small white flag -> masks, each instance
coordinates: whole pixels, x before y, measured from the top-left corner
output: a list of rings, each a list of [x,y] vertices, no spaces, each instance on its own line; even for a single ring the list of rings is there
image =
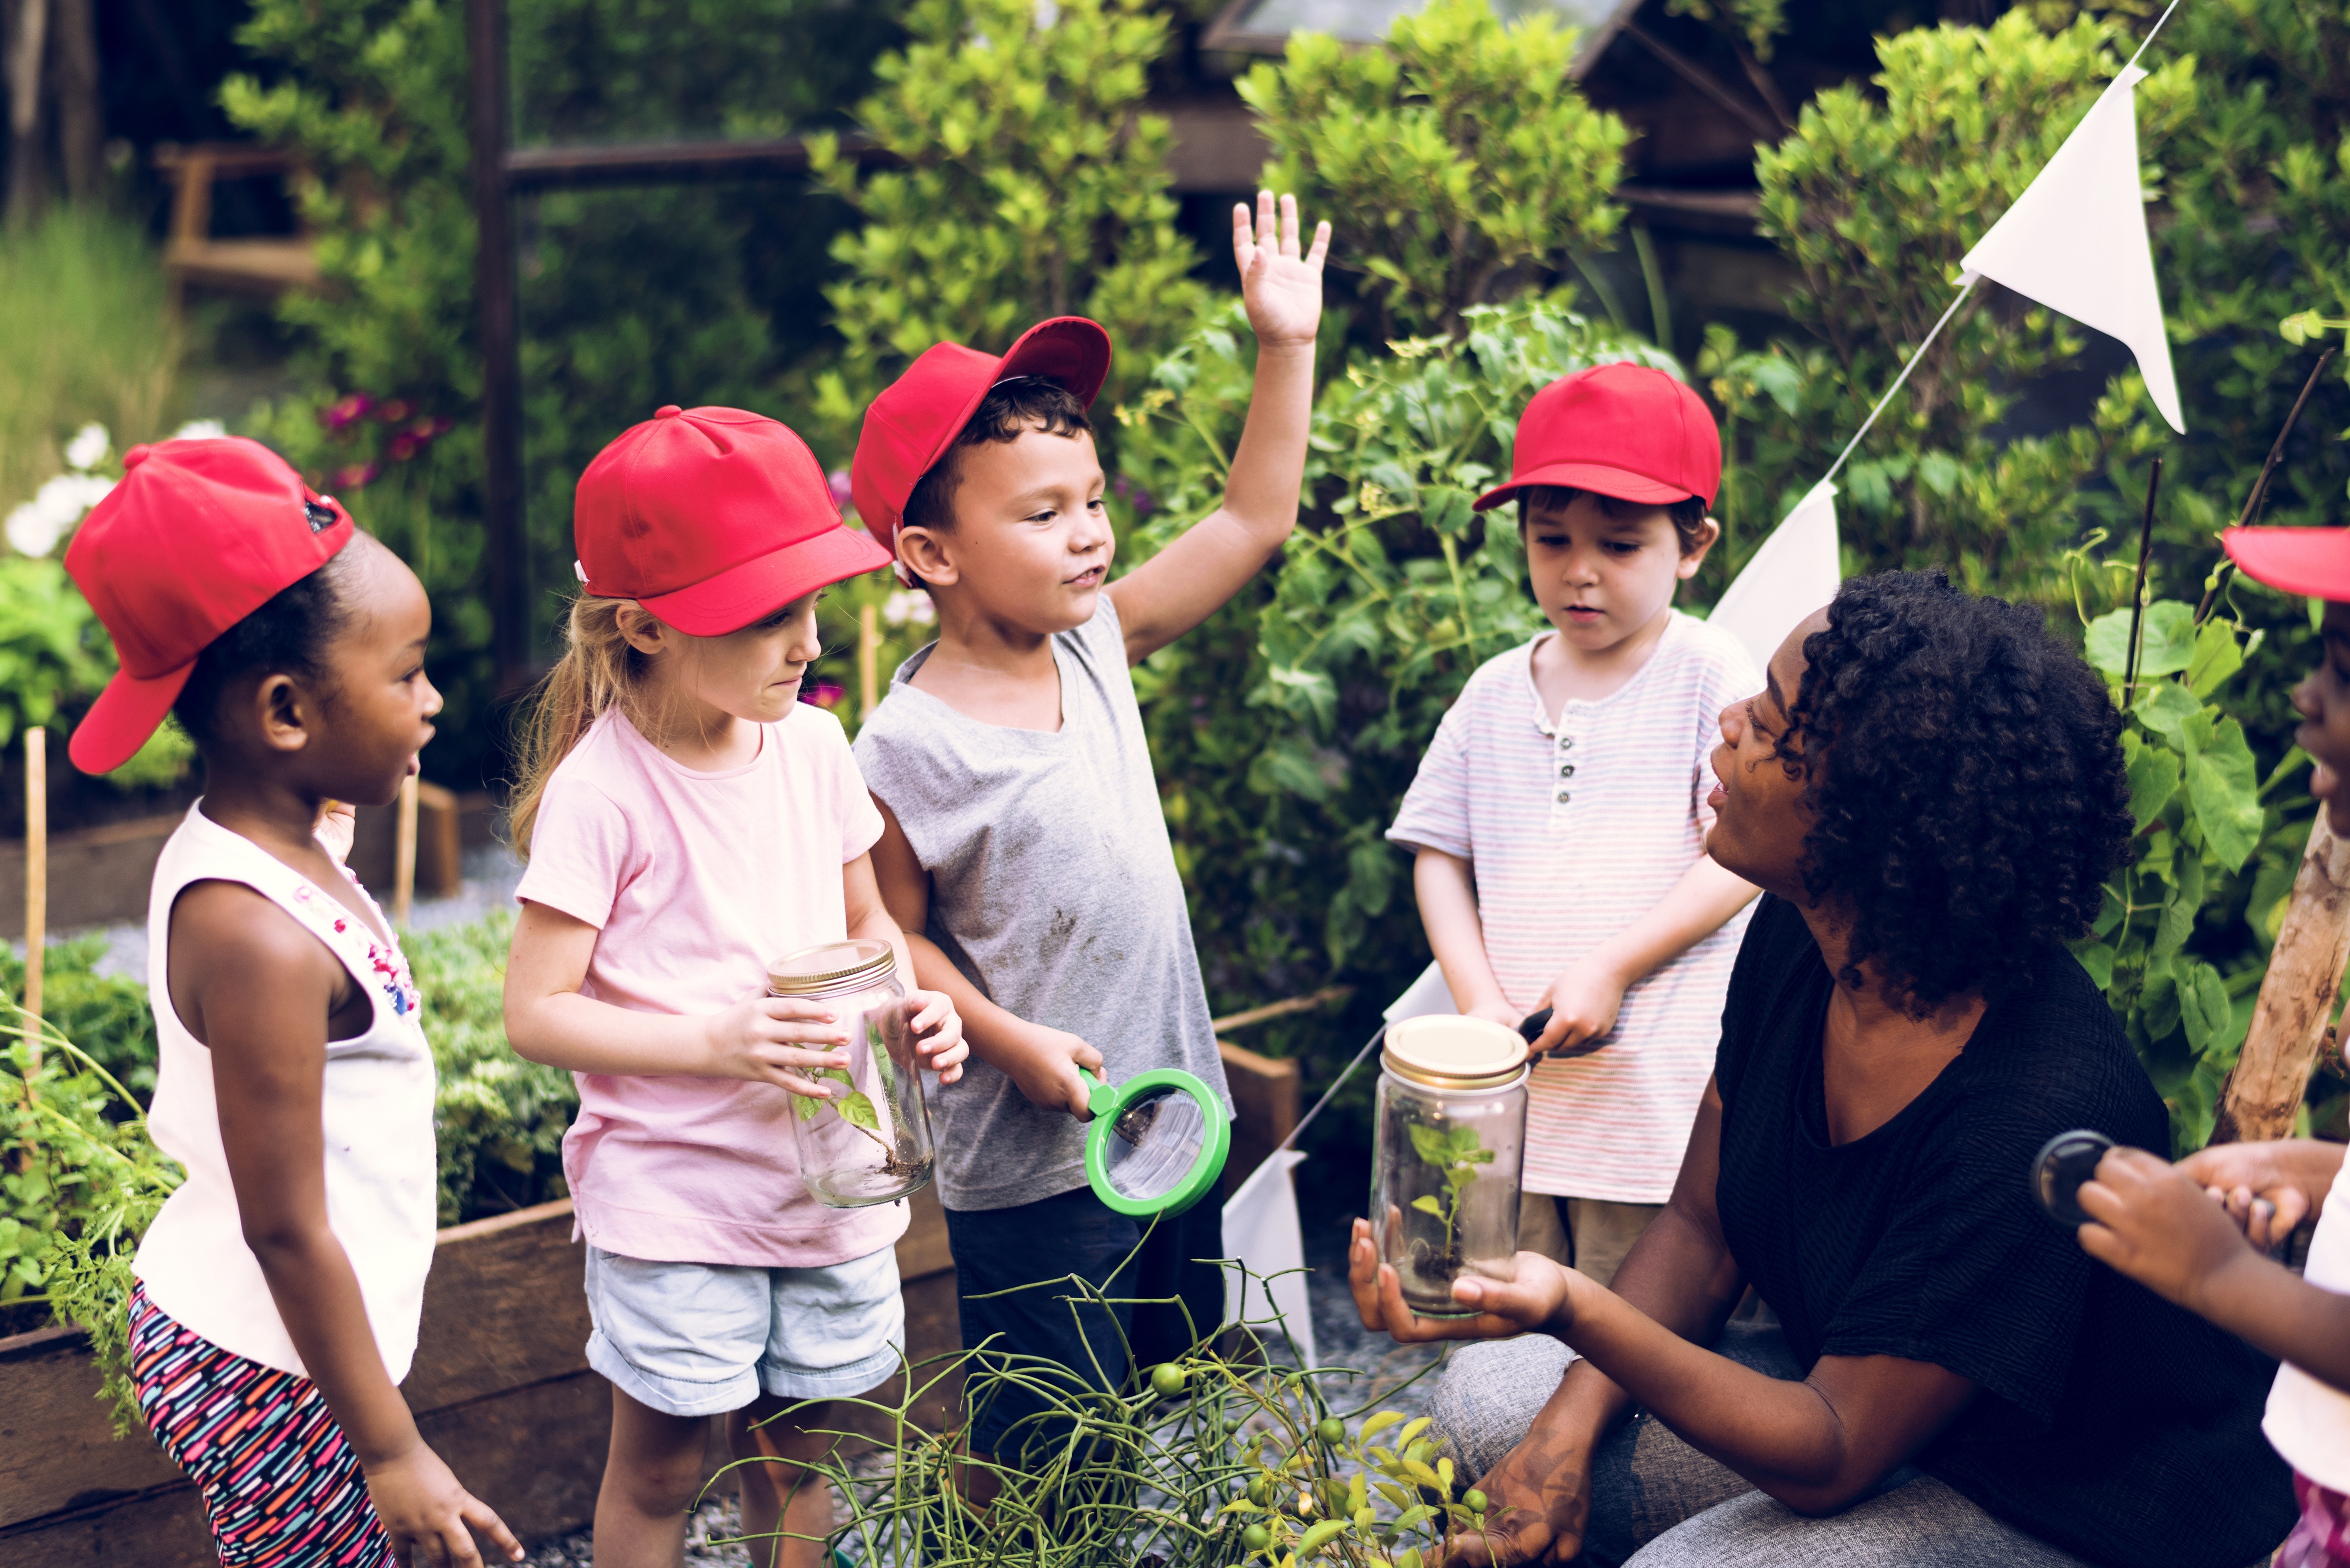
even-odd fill
[[[2119,73],[2028,188],[1960,262],[1965,273],[1989,277],[2064,315],[2118,339],[2132,348],[2151,400],[2175,430],[2185,432],[2147,234],[2136,126],[2134,86],[2147,74],[2133,63]]]
[[[1833,483],[1825,479],[1809,491],[1753,556],[1710,613],[1709,623],[1730,632],[1747,648],[1759,671],[1766,668],[1772,656],[1791,631],[1834,597],[1842,576]]]
[[[1303,1252],[1302,1232],[1292,1173],[1305,1155],[1283,1147],[1267,1158],[1222,1207],[1222,1238],[1226,1255],[1239,1259],[1249,1272],[1245,1293],[1240,1273],[1227,1271],[1226,1320],[1263,1322],[1278,1312],[1287,1328],[1303,1366],[1318,1365]]]

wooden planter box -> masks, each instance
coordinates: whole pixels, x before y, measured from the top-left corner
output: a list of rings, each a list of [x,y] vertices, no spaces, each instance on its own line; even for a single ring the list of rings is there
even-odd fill
[[[428,1443],[526,1542],[567,1533],[590,1522],[609,1438],[610,1390],[583,1358],[590,1324],[582,1287],[584,1252],[570,1238],[573,1208],[567,1199],[441,1231],[426,1293],[417,1356],[402,1391]],[[0,1339],[0,1563],[10,1568],[65,1568],[137,1563],[141,1568],[208,1568],[216,1562],[195,1490],[144,1432],[115,1440],[82,1330],[56,1328]],[[911,1225],[896,1248],[906,1308],[908,1355],[915,1364],[961,1348],[955,1275],[935,1188],[911,1199]],[[1226,1044],[1222,1050],[1238,1114],[1226,1188],[1233,1190],[1297,1119],[1297,1066]],[[960,1379],[941,1380],[919,1410],[925,1425],[937,1430],[961,1401]],[[713,1422],[712,1469],[726,1458]]]
[[[527,1542],[569,1532],[591,1521],[609,1437],[610,1389],[583,1359],[590,1324],[581,1286],[584,1253],[570,1239],[572,1204],[567,1199],[442,1231],[427,1290],[417,1359],[402,1389],[427,1442]],[[217,1563],[196,1491],[144,1432],[114,1440],[82,1331],[56,1328],[0,1339],[0,1562],[13,1568],[136,1564],[142,1568],[205,1568]],[[911,1360],[953,1352],[960,1345],[954,1279],[941,1210],[930,1189],[914,1199],[911,1227],[898,1246]],[[929,1417],[941,1417],[960,1389],[944,1386],[932,1397]]]

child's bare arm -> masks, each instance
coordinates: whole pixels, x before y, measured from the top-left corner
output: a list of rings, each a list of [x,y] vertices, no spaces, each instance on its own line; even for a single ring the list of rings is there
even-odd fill
[[[925,934],[931,881],[888,804],[874,796],[884,821],[884,835],[869,852],[878,888],[910,952],[912,971],[923,988],[946,994],[962,1021],[963,1037],[974,1055],[1010,1076],[1032,1103],[1082,1117],[1087,1114],[1087,1091],[1076,1068],[1101,1069],[1101,1054],[1076,1035],[1028,1023],[993,1002]]]
[[[1459,1011],[1516,1028],[1523,1015],[1510,1005],[1492,971],[1484,945],[1471,862],[1445,852],[1423,846],[1417,852],[1414,867],[1415,896],[1429,941]]]
[[[941,1083],[953,1083],[962,1077],[962,1064],[970,1053],[960,1016],[951,998],[934,989],[925,989],[915,968],[908,939],[889,910],[878,888],[873,859],[869,853],[844,864],[844,900],[848,937],[887,940],[895,950],[898,972],[908,978],[908,1000],[916,1009],[909,1023],[916,1036],[916,1054],[922,1065],[939,1074]]]
[[[321,1105],[330,1015],[338,1012],[360,1033],[371,1020],[371,1002],[323,946],[262,895],[240,885],[204,881],[184,892],[173,910],[169,959],[171,1002],[212,1057],[221,1131],[245,1241],[258,1262],[294,1346],[351,1445],[393,1545],[402,1560],[475,1565],[482,1562],[467,1526],[478,1529],[511,1559],[523,1549],[491,1509],[471,1496],[422,1439],[380,1356],[354,1270],[328,1222]]]
[[[764,995],[764,986],[722,1013],[658,1014],[619,1007],[580,995],[598,932],[585,921],[536,902],[526,902],[515,927],[505,982],[504,1014],[509,1042],[519,1055],[546,1064],[589,1074],[729,1077],[768,1082],[797,1094],[827,1099],[830,1091],[805,1074],[827,1066],[847,1067],[847,1033],[831,1009],[823,1002]]]
[[[1759,889],[1702,855],[1656,905],[1615,937],[1595,948],[1560,973],[1540,1001],[1553,1009],[1553,1016],[1533,1046],[1536,1053],[1554,1050],[1567,1055],[1582,1054],[1612,1028],[1628,988],[1718,930],[1758,895]]]
[[[2179,1169],[2223,1204],[2255,1248],[2267,1251],[2283,1241],[2302,1222],[2317,1219],[2344,1161],[2345,1145],[2312,1138],[2293,1138],[2215,1145],[2189,1156],[2179,1163]]]
[[[1282,197],[1277,228],[1272,192],[1260,192],[1253,230],[1244,204],[1234,207],[1233,236],[1245,306],[1259,343],[1250,410],[1232,465],[1223,505],[1108,589],[1124,629],[1129,663],[1135,664],[1205,620],[1258,572],[1294,530],[1298,512],[1313,397],[1314,348],[1322,304],[1321,277],[1330,232],[1326,222],[1317,227],[1310,250],[1303,254],[1295,197]]]
[[[2082,1186],[2078,1201],[2093,1220],[2077,1232],[2083,1249],[2139,1283],[2336,1389],[2350,1394],[2350,1297],[2309,1283],[2253,1248],[2192,1174],[2143,1150],[2122,1148],[2106,1153],[2094,1180]]]

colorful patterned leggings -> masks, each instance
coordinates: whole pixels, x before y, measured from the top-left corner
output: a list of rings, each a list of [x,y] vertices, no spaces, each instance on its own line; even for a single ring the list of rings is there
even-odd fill
[[[183,1327],[150,1302],[140,1287],[130,1303],[130,1358],[140,1407],[165,1452],[198,1484],[224,1568],[388,1568],[393,1560],[356,1459],[317,1386],[308,1379],[237,1356]]]

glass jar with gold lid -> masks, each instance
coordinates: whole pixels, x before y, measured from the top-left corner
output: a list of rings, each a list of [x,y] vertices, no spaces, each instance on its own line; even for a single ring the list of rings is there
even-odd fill
[[[1404,1302],[1419,1316],[1466,1315],[1452,1295],[1452,1282],[1465,1272],[1503,1281],[1513,1277],[1526,1105],[1527,1045],[1518,1033],[1489,1020],[1440,1014],[1400,1021],[1387,1031],[1378,1092],[1371,1213],[1382,1259],[1397,1270]]]
[[[934,1164],[931,1135],[915,1052],[905,989],[897,976],[893,947],[877,939],[856,939],[823,944],[780,958],[768,967],[769,994],[821,1002],[836,1012],[847,1033],[847,1066],[816,1073],[831,1093],[827,1100],[795,1096],[793,1125],[803,1178],[817,1200],[833,1208],[855,1208],[893,1201],[929,1183]]]

